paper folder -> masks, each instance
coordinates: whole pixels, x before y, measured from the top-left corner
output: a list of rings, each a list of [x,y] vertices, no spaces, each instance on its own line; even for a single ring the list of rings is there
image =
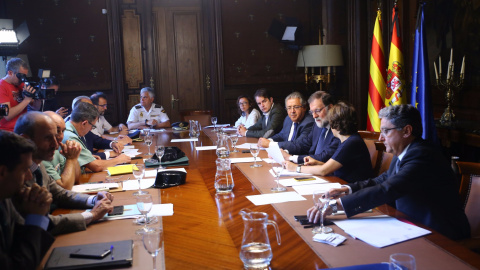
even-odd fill
[[[126,165],[122,165],[118,166],[110,167],[107,168],[107,171],[110,176],[133,173],[133,168],[137,169],[135,168],[137,167],[133,164],[128,164]]]

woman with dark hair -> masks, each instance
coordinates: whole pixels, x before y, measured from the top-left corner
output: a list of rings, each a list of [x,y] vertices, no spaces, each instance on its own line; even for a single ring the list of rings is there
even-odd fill
[[[240,117],[235,123],[235,127],[237,127],[241,125],[244,125],[247,129],[251,126],[255,124],[261,116],[260,112],[257,109],[253,108],[253,103],[251,99],[247,96],[246,95],[242,95],[237,98],[237,101],[238,111],[241,116]]]
[[[326,162],[321,162],[314,159],[309,156],[304,158],[304,165],[301,170],[302,173],[309,173],[324,176],[332,174],[348,182],[353,182],[370,178],[374,176],[369,152],[367,147],[357,131],[357,116],[353,106],[344,102],[340,102],[335,105],[328,112],[327,118],[331,129],[334,136],[340,140],[340,144],[331,158]],[[298,165],[288,161],[287,168],[291,171],[295,171]]]

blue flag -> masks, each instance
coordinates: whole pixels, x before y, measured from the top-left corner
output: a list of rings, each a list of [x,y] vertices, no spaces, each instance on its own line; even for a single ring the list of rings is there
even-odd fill
[[[419,7],[416,26],[412,65],[411,103],[414,106],[421,112],[423,131],[422,138],[434,143],[438,143],[437,133],[433,116],[432,101],[429,73],[428,58],[426,41],[424,27],[424,2],[422,2]]]

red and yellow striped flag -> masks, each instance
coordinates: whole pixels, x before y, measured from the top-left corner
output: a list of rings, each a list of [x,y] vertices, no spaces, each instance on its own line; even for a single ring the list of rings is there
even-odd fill
[[[398,11],[397,5],[395,5],[393,9],[392,16],[392,22],[393,26],[391,42],[389,59],[388,64],[387,81],[387,85],[385,95],[385,105],[388,106],[403,104],[407,104],[407,97],[405,81],[403,56],[402,49]]]
[[[371,53],[369,86],[368,101],[368,109],[367,130],[380,132],[380,120],[378,116],[380,109],[384,107],[385,92],[386,86],[385,80],[386,76],[386,72],[381,25],[381,11],[378,10],[373,33]]]

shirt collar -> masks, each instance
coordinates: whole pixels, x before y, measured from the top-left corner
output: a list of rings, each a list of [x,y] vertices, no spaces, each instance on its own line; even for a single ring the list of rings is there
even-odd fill
[[[407,145],[400,155],[397,157],[399,161],[400,159],[400,162],[406,153],[410,145],[411,144]]]
[[[268,116],[272,109],[273,109],[274,104],[272,101],[272,105],[269,111],[265,113],[262,114]]]

